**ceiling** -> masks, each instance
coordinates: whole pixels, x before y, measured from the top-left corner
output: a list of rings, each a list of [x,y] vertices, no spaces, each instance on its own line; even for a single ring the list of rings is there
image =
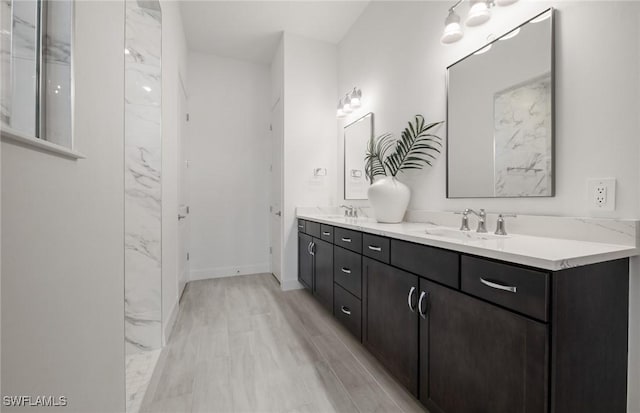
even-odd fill
[[[369,0],[326,1],[201,1],[180,1],[184,28],[189,50],[211,53],[222,56],[269,64],[277,48],[282,31],[336,44],[342,39],[369,3]]]

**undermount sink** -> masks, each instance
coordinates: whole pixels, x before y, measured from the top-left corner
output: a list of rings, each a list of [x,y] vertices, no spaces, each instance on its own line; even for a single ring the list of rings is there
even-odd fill
[[[427,228],[425,231],[426,234],[440,237],[451,238],[459,240],[486,240],[503,239],[510,237],[507,235],[498,235],[490,233],[481,233],[470,231],[462,231],[457,229],[442,227],[435,227],[431,228]]]

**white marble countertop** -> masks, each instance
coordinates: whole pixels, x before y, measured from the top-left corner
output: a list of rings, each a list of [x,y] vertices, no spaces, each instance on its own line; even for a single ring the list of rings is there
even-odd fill
[[[404,222],[397,224],[388,224],[378,223],[370,218],[346,218],[335,215],[327,215],[298,211],[297,216],[299,218],[373,234],[451,250],[460,252],[553,271],[638,255],[638,249],[634,246],[525,235],[514,234],[492,239],[458,239],[447,236],[428,234],[426,230],[440,228],[431,224],[412,222]]]

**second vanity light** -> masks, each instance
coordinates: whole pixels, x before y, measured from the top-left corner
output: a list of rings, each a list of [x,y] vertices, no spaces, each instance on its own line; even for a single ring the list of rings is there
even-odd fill
[[[502,6],[507,6],[519,1],[517,0],[469,0],[470,7],[465,22],[465,26],[472,27],[482,25],[490,19],[491,15],[490,8],[495,5]],[[450,44],[459,41],[464,35],[460,21],[460,17],[454,10],[465,0],[458,0],[453,6],[449,8],[449,13],[445,20],[445,28],[440,41],[444,44]]]
[[[353,90],[346,93],[344,98],[339,100],[337,110],[337,117],[341,118],[345,116],[361,106],[361,101],[362,93],[360,89],[354,86]]]

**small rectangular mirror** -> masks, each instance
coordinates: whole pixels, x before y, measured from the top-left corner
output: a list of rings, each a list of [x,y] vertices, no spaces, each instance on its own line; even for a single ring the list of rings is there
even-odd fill
[[[554,195],[553,156],[554,81],[553,54],[553,9],[548,9],[473,53],[448,67],[447,77],[447,194],[448,198],[501,197],[546,197]]]
[[[373,113],[368,113],[352,123],[344,127],[344,200],[363,200],[367,199],[367,192],[369,185],[365,172],[365,157],[367,145],[373,134],[374,117]]]

